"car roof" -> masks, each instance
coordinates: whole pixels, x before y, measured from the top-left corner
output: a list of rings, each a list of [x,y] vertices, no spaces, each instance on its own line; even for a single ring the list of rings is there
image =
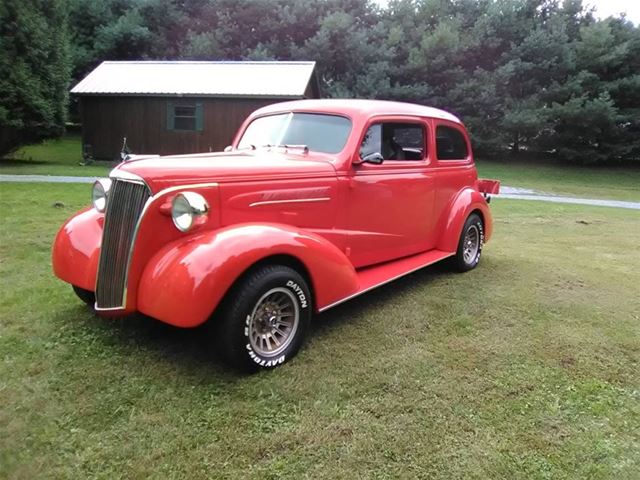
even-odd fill
[[[291,101],[272,104],[257,110],[252,116],[257,116],[274,113],[290,111],[302,111],[324,113],[342,114],[352,117],[370,117],[376,115],[407,115],[442,119],[461,124],[462,122],[454,115],[446,111],[431,107],[409,103],[378,100],[350,99],[310,99],[306,100]]]

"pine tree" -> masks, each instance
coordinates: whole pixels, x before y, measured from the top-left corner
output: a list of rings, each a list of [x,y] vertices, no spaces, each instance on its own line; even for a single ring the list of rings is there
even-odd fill
[[[26,0],[19,2],[0,2],[0,98],[0,155],[8,152],[25,142],[58,135],[63,131],[67,114],[68,88],[71,63],[69,53],[67,6],[65,0]]]

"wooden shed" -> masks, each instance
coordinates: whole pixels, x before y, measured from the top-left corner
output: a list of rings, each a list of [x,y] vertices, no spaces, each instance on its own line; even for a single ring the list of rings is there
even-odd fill
[[[125,136],[130,151],[139,154],[174,154],[219,151],[229,144],[244,119],[257,108],[280,101],[305,98],[319,98],[319,91],[314,62],[248,62],[108,61],[101,64],[74,87],[70,93],[79,96],[83,150],[97,159],[113,159],[119,157]]]

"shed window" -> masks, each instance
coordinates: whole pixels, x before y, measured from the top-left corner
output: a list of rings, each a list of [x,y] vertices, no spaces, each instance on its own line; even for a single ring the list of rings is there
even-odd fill
[[[436,142],[437,156],[439,160],[466,160],[468,155],[468,150],[466,141],[463,135],[458,129],[446,126],[438,126],[436,130]]]
[[[167,130],[194,131],[203,131],[203,106],[201,102],[189,101],[167,101]]]

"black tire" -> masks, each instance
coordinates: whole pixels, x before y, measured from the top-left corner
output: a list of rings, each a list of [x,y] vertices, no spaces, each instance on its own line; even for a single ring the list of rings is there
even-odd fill
[[[291,268],[279,264],[260,267],[243,278],[227,295],[219,310],[209,322],[208,331],[223,361],[233,367],[245,371],[252,371],[275,368],[295,356],[303,343],[312,315],[312,296],[306,281],[298,272]]]
[[[481,218],[477,213],[472,213],[467,219],[464,224],[458,244],[457,250],[455,255],[452,259],[452,264],[455,270],[461,272],[465,272],[471,270],[476,267],[480,260],[481,255],[484,242],[484,226]],[[477,246],[473,244],[477,241]]]
[[[72,286],[75,293],[83,302],[92,308],[94,308],[95,302],[95,293],[91,291],[87,290],[81,288],[76,286]]]

